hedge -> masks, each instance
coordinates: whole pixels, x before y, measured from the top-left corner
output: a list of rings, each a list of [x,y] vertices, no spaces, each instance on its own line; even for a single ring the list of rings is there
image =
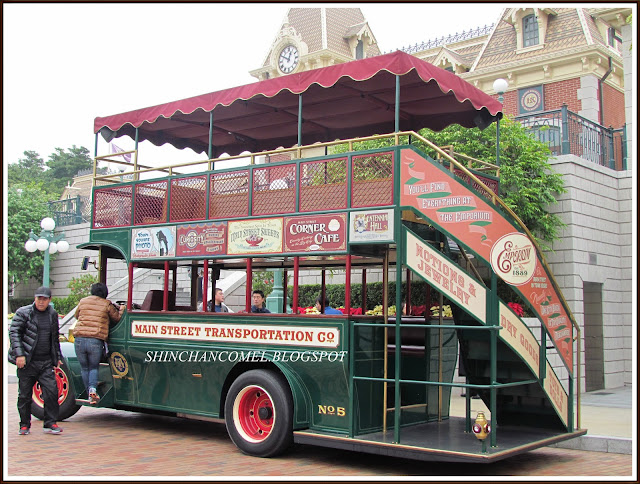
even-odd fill
[[[321,294],[321,284],[298,285],[298,307],[309,307],[314,305],[317,297]],[[325,293],[329,300],[332,307],[345,307],[345,284],[327,284],[325,287]],[[378,305],[382,304],[383,297],[383,282],[375,282],[373,283],[367,283],[367,298],[365,311],[373,308]],[[419,281],[411,281],[411,305],[416,306],[425,305],[426,292],[428,286],[425,282]],[[351,284],[351,307],[360,307],[362,299],[362,284]],[[389,306],[395,305],[395,297],[396,285],[394,281],[388,283],[389,299]],[[428,305],[430,307],[438,304],[439,293],[432,289],[431,292],[431,300]],[[293,293],[293,289],[290,285],[287,289],[287,297],[288,303],[292,301]],[[402,296],[404,301],[406,294],[406,282],[402,282]]]

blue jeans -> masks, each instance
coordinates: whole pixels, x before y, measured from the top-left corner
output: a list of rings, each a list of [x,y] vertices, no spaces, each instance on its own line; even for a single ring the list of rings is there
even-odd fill
[[[99,366],[103,352],[104,343],[101,339],[81,337],[76,337],[74,343],[76,355],[81,367],[81,371],[83,382],[88,392],[90,388],[97,389],[98,375]]]

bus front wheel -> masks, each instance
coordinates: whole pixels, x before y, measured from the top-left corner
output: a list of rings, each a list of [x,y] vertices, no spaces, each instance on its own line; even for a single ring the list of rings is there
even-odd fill
[[[280,374],[271,370],[250,370],[237,378],[230,387],[225,403],[225,419],[227,430],[232,441],[243,453],[258,457],[271,457],[283,452],[293,441],[292,423],[293,407],[291,394],[286,379]]]

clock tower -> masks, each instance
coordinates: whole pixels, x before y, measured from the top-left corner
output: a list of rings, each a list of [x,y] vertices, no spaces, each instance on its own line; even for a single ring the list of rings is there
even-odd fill
[[[356,8],[290,8],[276,36],[269,49],[262,67],[251,71],[250,74],[260,80],[267,79],[373,56],[381,54],[374,37],[360,9]]]

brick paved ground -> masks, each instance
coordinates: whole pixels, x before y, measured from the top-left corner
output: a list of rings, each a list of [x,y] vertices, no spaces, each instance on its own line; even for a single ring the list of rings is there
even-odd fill
[[[489,465],[454,464],[411,461],[310,446],[297,445],[283,457],[263,459],[246,456],[239,452],[228,438],[224,424],[155,416],[105,409],[83,408],[68,421],[61,423],[64,433],[56,436],[42,433],[40,421],[32,421],[32,433],[28,436],[17,436],[18,421],[16,403],[17,384],[8,384],[8,413],[4,428],[8,435],[8,445],[4,450],[8,463],[4,477],[25,476],[97,476],[103,478],[114,476],[202,476],[208,478],[222,478],[226,476],[264,476],[269,478],[315,476],[347,477],[358,476],[625,476],[630,478],[632,473],[632,455],[610,454],[553,448],[545,448]]]

